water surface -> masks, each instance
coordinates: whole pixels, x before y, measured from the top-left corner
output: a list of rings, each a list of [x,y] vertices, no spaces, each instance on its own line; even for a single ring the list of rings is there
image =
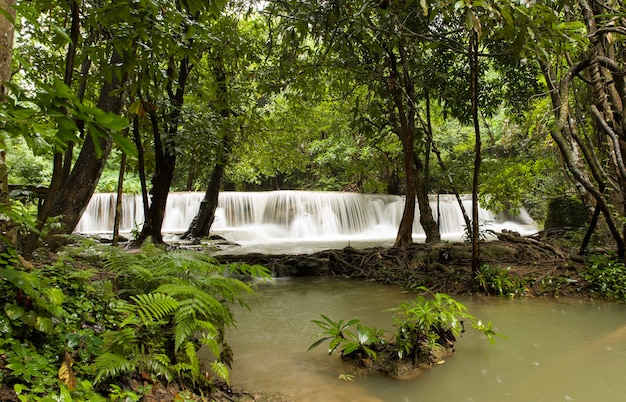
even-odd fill
[[[358,371],[335,355],[328,357],[325,346],[306,352],[319,329],[309,321],[324,314],[335,320],[358,318],[366,325],[393,330],[392,314],[385,310],[411,298],[411,294],[381,284],[334,278],[289,278],[259,287],[259,300],[251,300],[252,311],[237,310],[238,328],[229,332],[228,339],[236,355],[230,380],[233,385],[252,390],[285,393],[296,401],[447,401],[547,401],[626,401],[626,306],[622,304],[598,302],[578,299],[553,299],[531,298],[522,300],[491,297],[459,298],[473,314],[486,321],[493,321],[496,331],[506,335],[506,339],[499,338],[494,345],[476,331],[469,331],[456,343],[456,353],[446,359],[446,364],[425,370],[415,379],[403,381]],[[339,379],[339,374],[352,374],[354,379],[348,382]]]

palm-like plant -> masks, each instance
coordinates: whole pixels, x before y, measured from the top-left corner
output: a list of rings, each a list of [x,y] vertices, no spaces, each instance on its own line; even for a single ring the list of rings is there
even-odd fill
[[[341,349],[341,356],[345,357],[353,354],[360,353],[371,358],[376,358],[376,353],[372,346],[384,343],[383,336],[384,331],[371,327],[367,327],[360,324],[360,320],[355,319],[345,322],[343,320],[335,321],[322,314],[322,320],[312,320],[311,322],[324,330],[315,336],[320,338],[311,345],[308,350],[315,348],[326,341],[329,341],[329,355],[331,355],[339,349]],[[355,325],[357,326],[357,331],[355,335],[349,328]]]

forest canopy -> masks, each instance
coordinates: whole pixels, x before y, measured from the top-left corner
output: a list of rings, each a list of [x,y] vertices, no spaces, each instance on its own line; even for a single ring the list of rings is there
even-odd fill
[[[624,46],[626,11],[621,1],[386,1],[167,1],[102,2],[69,0],[61,2],[5,0],[2,4],[2,76],[0,184],[8,243],[28,254],[51,235],[72,232],[94,191],[141,193],[147,208],[137,242],[150,237],[159,244],[167,194],[172,191],[206,191],[204,205],[186,235],[197,237],[208,235],[220,190],[301,189],[403,194],[407,201],[395,246],[409,243],[416,208],[429,242],[440,237],[428,204],[428,193],[469,193],[490,210],[515,212],[524,205],[538,222],[544,221],[550,201],[563,196],[578,200],[588,210],[589,236],[600,223],[611,234],[620,256],[624,258],[624,197],[626,174],[621,150],[626,139]],[[465,215],[477,238],[479,224],[475,207]],[[32,188],[44,187],[45,198]]]

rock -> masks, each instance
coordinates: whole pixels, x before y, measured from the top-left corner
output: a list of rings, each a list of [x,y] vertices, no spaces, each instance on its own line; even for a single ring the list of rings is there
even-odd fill
[[[546,229],[551,229],[565,227],[582,227],[586,225],[589,219],[589,215],[586,207],[580,201],[568,196],[562,196],[552,200],[549,205],[546,219],[544,227]]]

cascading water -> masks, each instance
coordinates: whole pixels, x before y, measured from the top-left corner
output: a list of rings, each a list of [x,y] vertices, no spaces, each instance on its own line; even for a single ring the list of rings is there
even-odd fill
[[[241,244],[302,242],[307,241],[375,241],[381,243],[395,240],[404,205],[404,196],[367,194],[335,192],[293,191],[273,191],[269,192],[221,192],[212,231],[230,240]],[[163,233],[179,233],[186,230],[197,212],[204,194],[200,192],[185,192],[169,194],[163,228]],[[94,194],[75,232],[87,234],[112,232],[116,195],[108,193]],[[448,240],[459,240],[463,235],[465,223],[459,206],[455,197],[451,195],[433,195],[431,201],[434,217],[439,223],[442,238]],[[506,228],[526,234],[536,231],[535,223],[524,213],[513,220],[503,219],[482,208],[479,213],[480,221],[488,224],[483,227],[497,231]],[[143,223],[143,210],[140,196],[124,196],[120,231],[129,232]],[[417,211],[413,230],[416,241],[424,238],[424,233],[419,223],[419,213]],[[463,200],[466,211],[471,214],[471,200],[467,197]]]

